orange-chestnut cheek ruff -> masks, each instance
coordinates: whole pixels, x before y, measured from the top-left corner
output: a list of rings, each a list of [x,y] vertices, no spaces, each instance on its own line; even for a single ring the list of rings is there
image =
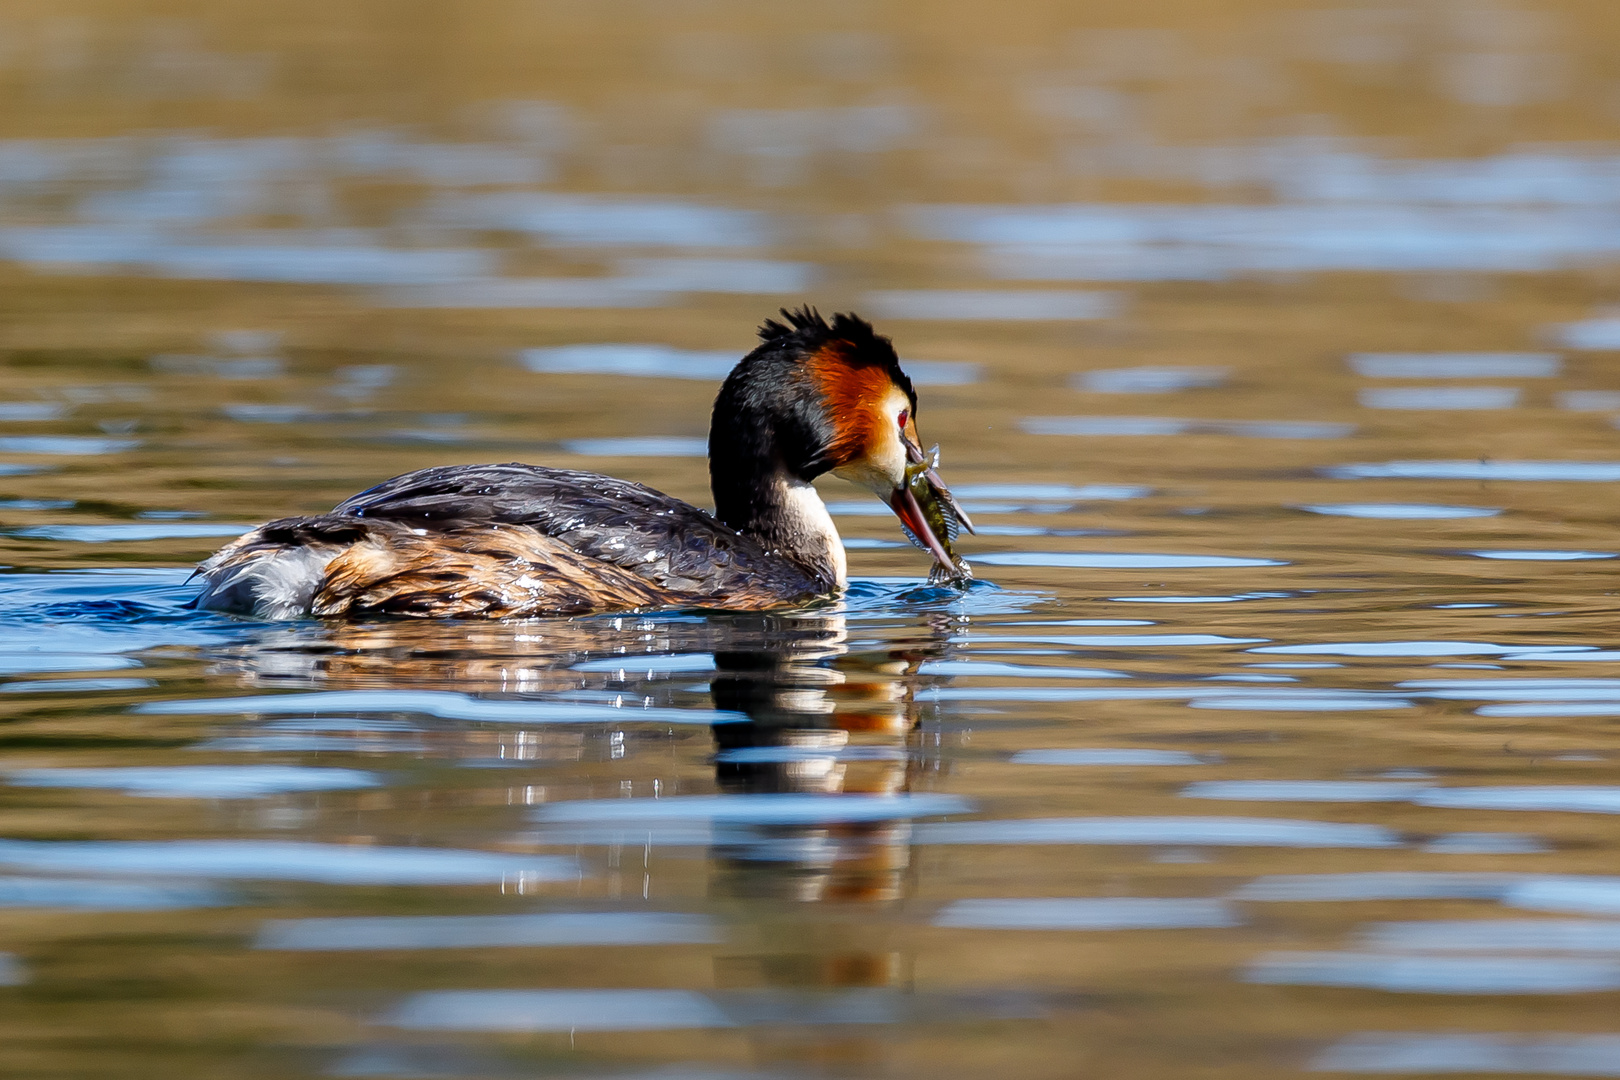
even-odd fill
[[[806,365],[834,430],[824,453],[836,475],[866,487],[886,498],[890,490],[903,484],[907,457],[897,417],[905,411],[909,423],[911,400],[882,365],[852,363],[846,352],[828,347],[810,358]]]
[[[941,538],[930,527],[926,513],[907,483],[907,466],[924,461],[910,398],[883,368],[874,365],[852,366],[842,354],[828,350],[811,359],[809,365],[836,430],[827,452],[835,475],[869,489],[890,506],[913,537],[946,569],[955,571],[955,565]]]
[[[834,474],[868,488],[887,500],[890,492],[905,485],[905,469],[911,459],[907,449],[907,439],[898,417],[905,412],[909,423],[909,401],[903,391],[891,383],[880,397],[862,402],[859,411],[853,414],[834,414],[840,424],[833,452]]]

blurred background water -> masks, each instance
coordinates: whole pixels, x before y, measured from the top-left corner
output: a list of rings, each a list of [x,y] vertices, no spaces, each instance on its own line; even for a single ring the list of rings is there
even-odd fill
[[[1620,430],[1620,12],[1585,0],[776,5],[715,0],[201,3],[0,0],[0,1074],[33,1077],[542,1077],[658,1080],[909,1077],[1620,1076],[1620,635],[1613,624]],[[251,522],[325,508],[384,477],[429,464],[518,459],[612,472],[706,503],[703,439],[716,382],[780,304],[860,311],[893,336],[922,394],[921,429],[982,530],[961,544],[982,582],[964,594],[932,589],[884,506],[829,482],[856,581],[841,605],[798,615],[627,617],[469,625],[262,623],[189,611],[188,567]]]

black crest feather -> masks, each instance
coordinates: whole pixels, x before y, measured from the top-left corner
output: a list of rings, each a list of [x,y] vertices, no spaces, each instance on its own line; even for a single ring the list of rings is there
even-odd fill
[[[813,306],[806,305],[797,309],[781,309],[780,314],[785,322],[767,318],[757,331],[762,342],[773,343],[791,339],[810,349],[833,340],[846,341],[858,350],[874,348],[891,358],[895,355],[890,339],[876,333],[871,324],[854,313],[835,313],[830,322]]]
[[[892,377],[915,402],[915,394],[909,379],[905,376],[890,338],[876,333],[872,325],[855,313],[835,313],[829,322],[814,306],[806,305],[797,309],[779,309],[784,322],[767,318],[760,327],[761,351],[798,351],[800,356],[808,356],[832,341],[844,342],[851,347],[850,357],[857,362],[879,364],[889,369]]]
[[[807,330],[829,336],[833,330],[816,308],[808,304],[796,309],[783,308],[778,311],[785,321],[781,322],[768,317],[759,328],[758,335],[763,342],[772,342]],[[835,321],[845,319],[844,315],[835,315]]]

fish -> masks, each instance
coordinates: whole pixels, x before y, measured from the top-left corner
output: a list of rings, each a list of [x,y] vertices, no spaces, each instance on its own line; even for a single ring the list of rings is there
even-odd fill
[[[928,579],[931,585],[947,584],[961,588],[973,580],[973,574],[966,562],[954,551],[953,542],[964,527],[970,534],[975,532],[974,524],[938,474],[939,449],[937,445],[907,466],[905,472],[906,488],[921,512],[922,521],[952,564],[948,567],[938,560],[935,547],[922,538],[902,520],[902,525],[908,538],[915,546],[937,557]]]

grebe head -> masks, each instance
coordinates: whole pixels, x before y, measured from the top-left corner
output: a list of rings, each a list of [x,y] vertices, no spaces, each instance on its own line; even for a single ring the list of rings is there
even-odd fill
[[[760,329],[761,345],[740,361],[725,382],[716,401],[709,443],[711,480],[720,519],[743,531],[754,530],[760,504],[768,503],[769,488],[787,485],[805,486],[827,471],[869,489],[890,505],[911,535],[952,575],[960,573],[941,535],[939,500],[972,529],[925,458],[916,426],[917,396],[890,341],[854,314],[835,314],[830,321],[809,307],[781,313],[786,323],[768,319]],[[921,469],[926,469],[927,482],[915,482]]]

